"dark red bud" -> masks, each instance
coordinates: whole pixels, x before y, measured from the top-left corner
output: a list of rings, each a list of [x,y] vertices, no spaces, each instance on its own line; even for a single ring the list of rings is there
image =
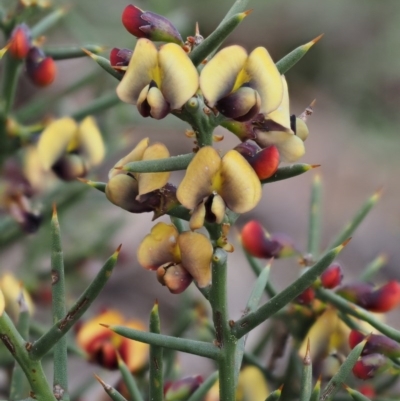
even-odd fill
[[[344,298],[361,306],[361,302],[364,302],[364,298],[373,292],[374,288],[373,284],[361,282],[356,283],[350,284],[343,286],[337,290],[337,294],[338,294]]]
[[[343,278],[343,274],[341,266],[338,264],[334,264],[330,266],[322,273],[321,278],[321,283],[323,287],[328,289],[332,289],[336,287],[341,284]]]
[[[183,44],[181,36],[177,30],[167,18],[151,12],[144,11],[133,5],[128,5],[124,10],[122,14],[122,22],[125,28],[133,35],[139,38],[146,38],[154,41],[171,42],[179,44]]]
[[[352,349],[366,338],[365,337],[363,334],[356,330],[352,330],[350,333],[349,338],[349,345],[351,349]]]
[[[261,258],[265,258],[278,257],[280,252],[283,247],[278,241],[271,239],[266,232],[260,223],[254,220],[247,223],[243,228],[241,234],[242,243],[245,250],[255,257]]]
[[[252,166],[260,180],[263,180],[269,178],[274,175],[278,168],[280,160],[279,152],[276,146],[272,145],[257,153],[250,162],[251,167]]]
[[[376,290],[366,296],[364,300],[364,305],[360,305],[366,309],[372,312],[382,313],[387,312],[393,309],[399,305],[400,301],[400,283],[393,280]]]
[[[355,364],[353,368],[353,374],[358,378],[364,380],[370,379],[374,377],[378,370],[384,366],[387,361],[384,355],[378,354],[372,354],[365,356],[361,357]]]
[[[384,335],[376,334],[372,334],[368,336],[368,340],[363,349],[362,355],[367,355],[372,354],[379,353],[392,358],[400,357],[400,344],[395,341]],[[349,344],[352,349],[359,343],[364,340],[366,336],[356,330],[352,330],[349,337]]]
[[[47,57],[42,50],[36,47],[32,47],[29,51],[26,58],[26,71],[28,76],[33,83],[38,86],[42,87],[46,86],[50,84],[54,81],[56,73],[56,65],[54,61],[51,57]]]
[[[11,34],[10,39],[10,45],[8,50],[13,57],[17,59],[22,59],[26,57],[31,47],[31,33],[29,27],[25,24],[21,24],[16,26]]]
[[[253,158],[261,149],[257,144],[253,142],[246,141],[242,143],[241,143],[234,148],[234,150],[235,150],[241,154],[249,163]]]
[[[203,378],[199,375],[194,376],[190,376],[173,382],[166,383],[164,390],[165,401],[184,401],[188,399],[197,389],[203,382]]]
[[[301,294],[297,297],[296,301],[300,304],[305,305],[309,305],[314,300],[315,296],[315,292],[313,288],[311,287],[309,287]]]
[[[376,392],[374,387],[373,386],[368,384],[364,384],[358,388],[358,391],[365,396],[371,399],[372,398],[376,396]]]
[[[130,60],[133,52],[131,50],[123,48],[124,49],[114,48],[110,51],[110,63],[112,67],[123,67],[128,66]]]

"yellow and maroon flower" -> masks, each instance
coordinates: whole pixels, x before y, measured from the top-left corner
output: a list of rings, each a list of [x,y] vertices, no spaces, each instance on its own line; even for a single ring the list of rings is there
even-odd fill
[[[99,164],[104,159],[105,149],[101,134],[97,125],[93,117],[89,116],[84,119],[79,125],[71,117],[65,117],[50,123],[42,133],[38,143],[38,151],[41,162],[45,170],[52,170],[58,177],[64,180],[72,180],[76,178],[85,176],[90,168]]]
[[[124,10],[122,16],[122,23],[129,33],[139,38],[146,38],[155,41],[178,43],[178,45],[183,45],[183,41],[180,34],[170,21],[166,18],[160,15],[148,11],[144,11],[133,5],[128,5]]]
[[[165,44],[158,50],[152,41],[143,38],[138,40],[125,74],[117,89],[118,96],[124,102],[137,105],[139,113],[145,117],[151,116],[156,119],[162,119],[170,112],[181,108],[196,92],[198,88],[198,72],[185,52],[179,45],[172,43]]]
[[[119,160],[109,173],[109,181],[106,187],[106,195],[110,202],[132,213],[138,213],[151,211],[161,207],[160,202],[166,207],[172,202],[172,204],[177,203],[175,195],[175,187],[167,183],[171,172],[149,173],[128,173],[122,169],[125,164],[132,162],[144,160],[153,160],[169,157],[169,152],[165,145],[157,142],[149,146],[149,138],[144,138],[128,155]]]
[[[123,325],[130,328],[145,331],[146,329],[142,322],[135,320],[126,322],[122,315],[117,310],[107,310],[82,325],[77,334],[77,344],[88,354],[89,360],[109,369],[118,369],[118,353],[132,372],[136,372],[141,370],[147,363],[148,351],[148,345],[119,336],[100,324],[111,325]]]
[[[205,219],[211,222],[221,223],[224,217],[226,207],[237,213],[244,213],[249,211],[257,205],[261,198],[261,184],[254,170],[239,152],[231,150],[221,158],[217,151],[209,145],[200,149],[187,168],[186,174],[177,191],[177,199],[187,208],[193,210],[190,224],[191,230],[202,227]]]
[[[13,57],[17,59],[24,59],[27,55],[32,45],[31,33],[29,27],[23,23],[16,26],[12,32],[10,38],[8,50]]]
[[[204,97],[210,107],[215,108],[225,116],[238,121],[247,121],[259,113],[268,114],[278,108],[282,100],[283,94],[283,86],[279,73],[266,48],[258,47],[248,55],[245,49],[240,46],[234,45],[221,50],[208,62],[201,72],[200,81],[200,87]]]
[[[292,256],[298,252],[294,246],[293,241],[286,235],[281,233],[269,234],[258,221],[252,220],[243,227],[241,234],[242,245],[247,252],[253,256],[259,258],[275,258]]]
[[[47,57],[44,52],[39,47],[32,46],[27,54],[25,61],[26,71],[27,75],[31,81],[36,85],[42,87],[50,85],[54,81],[56,74],[56,65],[54,61],[51,57]]]
[[[165,285],[171,293],[182,293],[194,279],[199,287],[203,288],[207,286],[211,283],[211,260],[213,252],[213,248],[208,238],[204,235],[199,233],[188,231],[179,234],[175,226],[164,223],[158,223],[152,228],[151,233],[146,236],[141,243],[137,252],[138,260],[141,266],[148,270],[153,270],[157,271],[157,277],[161,284]]]

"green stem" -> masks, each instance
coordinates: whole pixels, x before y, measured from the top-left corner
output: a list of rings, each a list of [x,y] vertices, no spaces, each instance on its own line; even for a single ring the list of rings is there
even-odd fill
[[[303,360],[303,368],[301,380],[301,385],[299,401],[309,401],[311,396],[312,390],[312,366],[310,350],[310,343],[308,339],[308,344],[306,354]]]
[[[238,13],[244,12],[247,8],[249,1],[250,0],[236,0],[221,22],[217,28],[219,27],[233,16]]]
[[[400,342],[400,331],[399,331],[384,323],[379,320],[373,315],[364,309],[358,306],[343,298],[331,291],[325,290],[321,288],[316,290],[316,294],[317,298],[323,301],[331,304],[344,313],[355,317],[364,321],[368,323],[379,331],[383,334],[389,337],[398,342]]]
[[[29,344],[19,334],[11,320],[4,311],[0,318],[0,338],[9,351],[22,368],[29,383],[31,388],[32,396],[41,401],[54,401],[56,400],[48,383],[40,362],[31,360],[26,348]]]
[[[152,344],[150,345],[149,380],[149,397],[150,401],[163,401],[163,348],[156,345]],[[150,326],[149,328],[151,333],[160,334],[161,327],[160,326],[160,320],[158,306],[158,302],[156,302],[151,312],[150,317]]]
[[[102,69],[115,78],[120,81],[122,80],[123,76],[123,74],[112,67],[109,60],[104,57],[96,55],[96,54],[89,52],[85,53],[96,62]]]
[[[314,178],[312,187],[309,217],[308,247],[308,252],[314,258],[318,257],[320,243],[321,229],[321,177],[317,174]]]
[[[216,336],[216,343],[220,349],[220,353],[217,362],[218,362],[220,389],[220,399],[226,401],[234,401],[236,384],[235,375],[235,362],[236,346],[237,340],[231,334],[227,304],[227,254],[221,248],[217,248],[214,252],[212,266],[212,285],[210,293],[210,302],[212,309],[213,319]]]
[[[196,355],[216,360],[219,355],[219,349],[212,344],[205,342],[186,339],[160,334],[153,333],[137,330],[122,326],[116,325],[111,326],[106,326],[112,331],[124,337],[137,341],[158,346]]]
[[[376,273],[383,267],[387,264],[388,259],[386,254],[380,254],[371,262],[365,267],[365,269],[361,275],[360,280],[363,281],[367,282],[371,280]]]
[[[40,36],[46,32],[46,31],[54,26],[58,23],[60,19],[64,17],[67,11],[67,7],[62,7],[55,10],[49,14],[31,28],[31,32],[32,38],[36,38]]]
[[[122,170],[129,172],[145,173],[152,172],[159,172],[172,171],[185,170],[193,158],[195,154],[190,152],[189,154],[185,154],[176,156],[172,156],[168,158],[152,160],[146,160],[134,162],[129,163],[123,166]]]
[[[103,266],[93,281],[89,285],[73,306],[66,314],[66,315],[55,323],[50,330],[43,335],[35,342],[33,344],[30,350],[30,356],[32,360],[40,360],[72,327],[81,317],[86,311],[97,297],[109,279],[117,261],[120,248],[111,256]]]
[[[83,120],[86,116],[100,113],[114,106],[119,105],[120,101],[117,95],[113,92],[105,95],[95,100],[76,112],[71,114],[71,117],[77,120]]]
[[[63,255],[59,222],[55,208],[54,207],[51,225],[51,236],[52,240],[51,253],[51,268],[52,290],[52,306],[53,322],[57,322],[63,318],[66,314],[65,297],[65,280]],[[68,367],[67,344],[67,339],[64,335],[54,346],[54,356],[53,354],[54,367],[53,380],[54,392],[59,395],[58,399],[65,401],[69,401],[68,388]]]
[[[55,60],[62,60],[76,58],[85,57],[88,55],[81,49],[83,48],[95,54],[102,52],[104,49],[104,47],[97,45],[83,45],[80,47],[65,47],[47,48],[43,49],[46,55],[51,57]]]
[[[267,179],[261,181],[262,184],[266,184],[283,180],[295,177],[304,173],[314,168],[319,167],[319,165],[313,165],[300,163],[278,168],[275,174],[271,177]]]
[[[288,287],[271,299],[257,310],[243,317],[234,323],[232,327],[232,334],[239,339],[256,327],[272,316],[302,293],[306,289],[312,285],[319,276],[331,263],[343,248],[345,244],[343,244],[329,251],[319,259],[320,260]]]
[[[134,377],[125,363],[121,357],[118,357],[118,364],[124,384],[125,384],[130,397],[130,401],[144,401]]]

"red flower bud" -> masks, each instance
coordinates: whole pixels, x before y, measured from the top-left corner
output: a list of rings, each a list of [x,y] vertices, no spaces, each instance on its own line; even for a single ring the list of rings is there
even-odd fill
[[[359,359],[355,364],[353,368],[353,373],[356,377],[360,379],[365,380],[373,378],[379,369],[384,367],[387,361],[383,355],[379,354],[370,354]]]
[[[372,334],[368,336],[368,340],[363,349],[362,355],[367,355],[376,353],[380,353],[386,356],[394,358],[400,357],[400,344],[386,336],[378,334]],[[364,340],[366,336],[356,330],[352,330],[349,337],[349,344],[352,349],[359,343]]]
[[[346,299],[359,305],[363,302],[365,296],[373,292],[374,288],[373,284],[361,282],[356,282],[358,283],[349,284],[340,288],[335,292],[339,295]]]
[[[301,304],[304,305],[309,305],[314,300],[315,296],[315,292],[313,288],[311,287],[309,287],[301,294],[297,297],[296,301]]]
[[[364,384],[358,388],[358,391],[365,396],[369,398],[372,398],[376,396],[376,392],[373,386],[368,384]]]
[[[43,51],[36,47],[32,47],[29,51],[26,58],[26,70],[27,74],[30,79],[35,85],[43,87],[49,85],[54,81],[56,73],[56,66],[54,60],[50,57],[46,57]]]
[[[110,63],[112,67],[123,67],[128,66],[130,60],[133,52],[129,49],[125,49],[113,48],[110,52]]]
[[[180,34],[170,21],[166,18],[152,12],[144,11],[133,5],[128,5],[124,10],[122,16],[122,22],[124,26],[130,33],[139,38],[146,38],[153,41],[170,42],[176,43],[180,45],[184,43]]]
[[[365,305],[361,305],[367,310],[380,313],[387,312],[395,308],[400,302],[400,283],[396,281],[391,281],[386,284],[365,297]]]
[[[342,267],[338,264],[334,264],[330,266],[322,273],[321,278],[321,283],[323,287],[328,289],[332,289],[340,285],[343,278]]]
[[[203,378],[199,375],[191,376],[172,382],[165,384],[164,389],[164,393],[165,401],[184,401],[188,399],[197,389],[203,382]]]
[[[278,168],[280,160],[279,152],[276,146],[272,145],[257,153],[251,161],[250,164],[252,166],[260,180],[263,180],[269,178],[274,175]]]
[[[10,42],[9,51],[12,56],[17,59],[22,59],[26,57],[31,47],[31,33],[29,27],[25,24],[20,24],[15,27],[11,34],[10,38]]]

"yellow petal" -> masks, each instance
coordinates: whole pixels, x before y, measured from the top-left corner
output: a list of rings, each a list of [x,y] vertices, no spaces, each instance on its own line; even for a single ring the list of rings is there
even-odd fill
[[[147,364],[149,349],[149,345],[141,342],[135,341],[125,338],[123,338],[119,347],[118,351],[132,373],[136,372],[140,370]],[[139,321],[130,321],[123,325],[136,330],[146,331],[146,327]]]
[[[128,68],[117,88],[117,95],[122,101],[127,103],[136,104],[140,93],[144,87],[150,83],[156,77],[158,69],[158,53],[154,43],[147,39],[143,38],[138,40],[130,61]]]
[[[309,132],[308,128],[306,124],[302,119],[298,118],[296,118],[296,135],[304,142],[307,138],[309,134]]]
[[[256,131],[256,138],[255,140],[260,146],[264,148],[270,145],[274,145],[277,147],[282,160],[288,162],[294,162],[304,155],[305,151],[304,143],[298,136],[288,132],[274,131],[269,132],[261,131]]]
[[[83,348],[86,352],[91,353],[91,345],[95,345],[96,341],[100,338],[110,338],[114,333],[106,327],[100,325],[100,323],[108,325],[115,325],[122,324],[124,319],[122,315],[118,311],[114,310],[108,310],[104,312],[84,323],[80,329],[76,337],[76,340],[79,346]]]
[[[199,228],[203,227],[206,213],[206,210],[205,205],[203,200],[200,204],[195,207],[192,213],[189,224],[191,230],[201,229]]]
[[[193,209],[207,196],[213,192],[213,180],[218,173],[221,165],[221,159],[217,151],[213,147],[207,146],[200,149],[191,162],[188,167],[185,176],[177,190],[177,197],[180,203],[189,209]]]
[[[44,169],[49,170],[56,162],[67,150],[69,144],[74,138],[76,136],[78,127],[75,121],[71,117],[66,117],[55,121],[48,125],[39,138],[38,147],[39,157]]]
[[[151,270],[157,270],[158,267],[169,262],[180,262],[180,258],[178,246],[177,244],[178,232],[175,226],[162,223],[157,223],[152,229],[150,233],[142,241],[137,251],[138,260],[140,265],[146,269]]]
[[[139,198],[140,196],[161,188],[166,185],[170,176],[170,172],[163,172],[159,173],[140,173],[138,177],[139,191]],[[155,143],[150,146],[144,151],[142,160],[152,160],[166,158],[170,156],[169,152],[167,148],[164,144],[160,143]]]
[[[148,146],[149,142],[149,138],[145,138],[140,141],[132,151],[117,162],[114,166],[115,167],[120,167],[131,162],[138,161],[142,160],[143,156],[144,153]],[[109,179],[118,174],[125,174],[125,172],[113,168],[113,169],[110,170],[109,175]]]
[[[2,291],[0,289],[0,317],[3,313],[5,308],[5,301],[4,296]]]
[[[262,47],[258,47],[252,51],[247,60],[244,69],[250,78],[250,86],[258,92],[261,98],[261,104],[260,113],[267,114],[279,107],[283,97],[283,87],[280,74],[275,64],[266,49]]]
[[[222,187],[219,192],[228,207],[233,211],[237,213],[244,213],[254,208],[258,203],[260,201],[262,192],[261,187],[261,183],[252,167],[249,164],[236,150],[230,150],[222,159],[221,175],[222,183]]]
[[[282,100],[278,108],[272,112],[268,114],[267,119],[273,120],[276,123],[287,129],[288,132],[292,132],[290,122],[290,118],[289,99],[287,82],[284,76],[281,76],[283,87],[283,95]]]
[[[206,64],[201,73],[200,80],[200,88],[210,107],[214,106],[218,100],[229,94],[233,89],[238,76],[244,65],[247,58],[247,53],[245,49],[240,46],[234,45],[221,50]]]
[[[172,110],[181,108],[187,100],[189,100],[196,92],[199,86],[199,78],[197,70],[183,49],[178,45],[173,43],[169,43],[163,46],[162,46],[159,52],[159,65],[161,73],[161,91],[169,104]]]
[[[169,104],[164,97],[160,90],[155,86],[149,88],[147,95],[146,100],[148,107],[150,107],[150,116],[158,120],[162,119],[171,111]],[[138,108],[140,112],[140,106],[138,102]]]
[[[79,150],[88,162],[90,166],[95,166],[101,163],[104,157],[105,153],[105,149],[104,144],[101,133],[97,125],[95,119],[91,116],[87,116],[81,123],[79,127],[78,132]]]
[[[188,231],[179,235],[178,239],[178,243],[181,253],[182,266],[188,271],[197,283],[199,287],[203,288],[211,284],[211,260],[213,252],[213,248],[209,240],[204,234]]]
[[[236,399],[239,400],[264,401],[268,396],[269,392],[264,375],[263,375],[259,369],[254,366],[247,366],[240,372],[238,382],[238,386]]]
[[[225,209],[226,209],[224,200],[223,199],[220,195],[216,194],[217,195],[213,196],[211,207],[211,212],[215,218],[215,222],[218,224],[222,223],[223,219],[225,215]]]

